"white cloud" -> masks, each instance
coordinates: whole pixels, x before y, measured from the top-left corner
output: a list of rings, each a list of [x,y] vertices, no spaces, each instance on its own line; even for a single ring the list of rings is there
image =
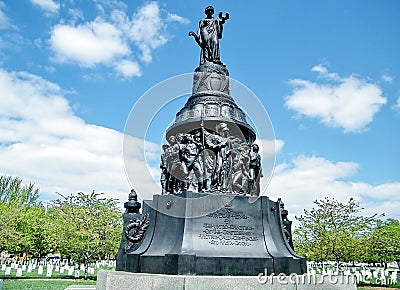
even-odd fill
[[[138,45],[142,52],[141,59],[145,62],[151,62],[152,60],[151,50],[160,46],[167,42],[167,37],[159,32],[162,30],[163,23],[160,17],[160,10],[156,2],[151,2],[144,6],[134,15],[132,20],[132,24],[129,35],[132,40]]]
[[[2,1],[0,1],[0,30],[10,29],[17,30],[17,28],[11,21],[4,11],[6,7],[5,3]],[[0,37],[0,41],[1,43],[1,39]]]
[[[330,73],[323,65],[319,65],[312,68],[312,71],[317,72],[326,83],[320,83],[299,79],[290,80],[290,84],[295,87],[293,91],[285,100],[285,105],[290,109],[294,110],[300,115],[318,119],[327,126],[343,128],[345,132],[356,132],[364,130],[368,124],[372,122],[374,116],[379,110],[382,105],[386,104],[387,99],[382,96],[382,91],[379,86],[373,83],[362,79],[354,75],[349,76],[344,78],[335,73]]]
[[[381,78],[383,82],[391,84],[393,81],[394,79],[395,78],[385,73],[381,76]]]
[[[173,13],[168,13],[168,19],[173,22],[175,22],[175,21],[183,24],[187,24],[191,22],[189,20],[178,15]]]
[[[108,197],[118,198],[122,201],[126,200],[130,187],[125,174],[122,150],[123,134],[119,132],[103,127],[85,123],[85,121],[74,115],[73,110],[63,95],[63,90],[57,85],[47,81],[40,77],[24,72],[7,72],[0,69],[0,103],[0,161],[1,167],[0,174],[4,174],[22,177],[27,182],[35,182],[46,199],[57,198],[56,192],[64,194],[74,193],[79,191],[90,192],[94,190],[108,193]],[[136,138],[131,138],[135,155],[130,161],[131,165],[137,167],[138,180],[138,184],[134,184],[135,188],[143,189],[154,181],[143,174],[143,168],[147,167],[143,155],[144,141]]]
[[[100,63],[110,64],[116,57],[129,55],[130,51],[126,43],[122,40],[120,31],[115,26],[100,19],[96,19],[95,21],[76,26],[77,27],[62,24],[56,25],[52,31],[50,40],[51,46],[55,54],[55,59],[59,62],[74,62],[84,67],[90,67]]]
[[[4,12],[3,10],[5,7],[5,6],[4,2],[0,1],[0,29],[7,29],[9,27],[10,23],[10,21],[8,17]]]
[[[114,10],[111,17],[126,34],[129,40],[133,42],[138,47],[141,52],[141,61],[148,63],[152,61],[152,50],[164,44],[169,40],[165,32],[165,28],[168,19],[162,19],[161,12],[157,2],[148,2],[137,10],[132,17],[132,19],[126,16],[125,12],[120,10]]]
[[[392,106],[392,109],[399,111],[400,111],[400,97],[398,97],[396,104]]]
[[[72,16],[70,23],[60,23],[51,30],[50,44],[55,60],[61,63],[75,63],[83,67],[92,68],[99,64],[112,67],[124,78],[142,75],[138,60],[147,63],[151,63],[154,49],[163,45],[171,38],[166,31],[167,25],[171,22],[187,23],[187,20],[175,14],[170,13],[160,8],[158,2],[147,2],[138,8],[131,18],[126,13],[127,6],[113,1],[100,1],[96,4],[98,15],[95,20],[75,24],[84,18],[80,11],[68,11]],[[108,13],[109,8],[113,10]]]
[[[37,6],[44,11],[47,16],[57,13],[59,11],[60,5],[55,2],[56,1],[50,0],[30,0],[32,4],[36,5]]]
[[[255,143],[257,143],[260,147],[260,153],[262,157],[267,158],[277,154],[277,153],[281,151],[284,145],[284,141],[275,139],[276,140],[270,140],[262,139],[261,142],[257,139]]]
[[[141,73],[140,68],[137,62],[133,62],[128,60],[123,60],[115,65],[117,72],[123,76],[123,77],[127,78],[135,76],[141,76]]]
[[[37,48],[41,49],[42,47],[42,40],[39,38],[38,38],[34,40],[33,43]]]
[[[347,202],[351,196],[358,201],[365,207],[367,214],[384,213],[388,216],[399,218],[398,206],[400,203],[400,182],[387,183],[374,186],[364,182],[352,182],[347,180],[356,174],[359,168],[359,164],[352,162],[333,162],[321,157],[299,155],[288,164],[284,163],[276,166],[274,173],[266,193],[271,199],[276,200],[279,196],[283,199],[292,217],[303,213],[303,209],[312,209],[314,200],[324,198],[325,196],[332,197],[342,202]]]
[[[71,24],[75,24],[76,22],[80,20],[84,20],[84,16],[82,11],[78,9],[70,8],[68,9],[68,13],[71,17],[70,22]]]

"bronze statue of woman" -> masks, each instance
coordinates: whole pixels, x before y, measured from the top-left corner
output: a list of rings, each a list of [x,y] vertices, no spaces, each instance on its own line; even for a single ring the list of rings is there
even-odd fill
[[[193,32],[190,32],[189,35],[195,37],[196,41],[201,48],[200,65],[204,64],[206,61],[222,65],[220,58],[220,54],[219,41],[222,37],[223,25],[228,18],[229,20],[229,15],[227,12],[225,17],[223,17],[221,12],[218,19],[214,18],[213,19],[214,9],[212,6],[208,6],[205,10],[206,17],[199,22],[199,27],[197,35]]]

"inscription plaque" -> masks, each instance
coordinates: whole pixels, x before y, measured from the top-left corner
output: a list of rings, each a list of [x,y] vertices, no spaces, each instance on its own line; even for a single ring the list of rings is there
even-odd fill
[[[249,247],[251,244],[259,239],[256,234],[255,227],[249,224],[251,217],[240,211],[232,209],[230,204],[225,206],[225,207],[213,213],[210,213],[205,216],[201,231],[199,238],[203,240],[207,240],[210,245],[219,246],[230,246]]]

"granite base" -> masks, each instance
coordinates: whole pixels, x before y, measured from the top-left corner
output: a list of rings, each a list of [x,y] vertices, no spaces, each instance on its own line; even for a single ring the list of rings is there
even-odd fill
[[[146,289],[169,290],[179,289],[180,290],[225,290],[267,289],[278,290],[315,290],[319,289],[330,290],[357,290],[356,281],[354,276],[344,276],[298,275],[293,274],[289,276],[212,276],[178,275],[149,274],[141,273],[131,273],[119,271],[99,271],[97,278],[96,290],[142,290]]]

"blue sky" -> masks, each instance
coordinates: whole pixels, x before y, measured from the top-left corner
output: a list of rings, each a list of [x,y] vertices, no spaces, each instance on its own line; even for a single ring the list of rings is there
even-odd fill
[[[216,11],[229,12],[231,17],[225,25],[221,48],[221,59],[228,67],[231,77],[241,82],[255,93],[268,111],[276,136],[276,168],[266,193],[272,198],[282,197],[292,214],[300,214],[303,208],[310,208],[314,199],[330,195],[344,202],[353,196],[363,204],[367,213],[385,213],[389,216],[399,218],[400,198],[399,154],[400,110],[400,60],[399,19],[400,2],[396,0],[375,1],[369,0],[293,1],[196,1],[30,0],[9,1],[1,0],[0,5],[0,159],[0,173],[19,176],[27,182],[34,182],[41,190],[43,200],[55,198],[59,193],[96,190],[125,201],[130,186],[124,167],[122,148],[125,123],[134,105],[146,91],[166,79],[193,71],[199,62],[199,49],[187,33],[195,30],[206,6],[213,5]],[[166,128],[185,101],[180,99],[167,108],[160,119],[147,135],[150,171],[156,172],[162,131]],[[140,175],[147,166],[143,156],[143,140],[132,138],[132,163],[137,169],[137,187],[139,194],[150,194],[158,189],[151,180]]]

